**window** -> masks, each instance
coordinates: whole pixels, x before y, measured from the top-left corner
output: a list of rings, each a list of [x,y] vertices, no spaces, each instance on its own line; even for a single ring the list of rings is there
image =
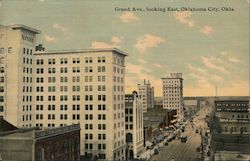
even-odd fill
[[[4,48],[0,48],[0,54],[4,54],[5,50]]]
[[[48,82],[51,83],[55,83],[56,81],[56,77],[48,77]]]
[[[80,58],[73,58],[73,61],[71,62],[76,63],[80,63]]]
[[[4,86],[0,86],[0,92],[4,92]]]
[[[80,82],[80,76],[73,76],[72,78],[72,82]]]
[[[61,58],[60,61],[61,64],[67,64],[68,63],[68,59],[66,58]]]
[[[56,87],[54,86],[48,86],[48,92],[55,92],[56,91]]]
[[[4,106],[0,105],[0,112],[3,112],[4,110]]]
[[[61,101],[67,101],[68,100],[68,96],[66,95],[61,95],[60,98]]]
[[[37,74],[43,74],[44,70],[43,68],[37,68],[36,71]]]
[[[64,83],[62,82],[68,82],[68,77],[60,77],[60,82]]]
[[[56,69],[54,68],[48,68],[48,73],[52,74],[50,73],[56,73]]]
[[[73,67],[72,70],[73,73],[80,73],[80,67]]]
[[[60,73],[67,73],[68,72],[68,68],[66,67],[61,67],[60,69]]]
[[[12,53],[12,47],[9,47],[8,49],[8,53]]]
[[[80,86],[72,86],[72,91],[75,92],[79,92],[80,90]]]
[[[60,86],[60,91],[63,92],[67,92],[68,91],[68,87],[66,86]]]
[[[54,59],[48,59],[48,64],[56,64],[56,60]]]

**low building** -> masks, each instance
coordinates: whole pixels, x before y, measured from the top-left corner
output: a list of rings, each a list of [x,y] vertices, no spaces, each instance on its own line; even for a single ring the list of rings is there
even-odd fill
[[[177,122],[176,115],[177,114],[177,110],[173,109],[174,110],[166,110],[166,127],[168,127],[175,124]]]
[[[247,100],[221,100],[219,101],[215,101],[215,109],[214,114],[212,117],[211,128],[212,136],[211,145],[213,150],[220,151],[238,151],[245,154],[250,154],[250,120],[249,105],[249,101]]]
[[[51,129],[31,128],[18,129],[14,130],[6,131],[0,133],[0,152],[2,160],[34,161],[60,161],[64,160],[79,161],[80,159],[80,128],[79,124],[74,124],[76,125],[71,125],[63,127],[55,128]]]
[[[128,158],[138,158],[144,149],[144,145],[143,126],[143,118],[142,101],[140,95],[139,96],[135,90],[133,93],[134,94],[126,94],[125,97],[125,116],[126,136],[126,141],[127,145],[126,156]]]
[[[217,152],[216,152],[214,157],[214,161],[249,161],[250,159],[250,155],[244,154],[239,153],[241,152],[233,151],[219,151]]]

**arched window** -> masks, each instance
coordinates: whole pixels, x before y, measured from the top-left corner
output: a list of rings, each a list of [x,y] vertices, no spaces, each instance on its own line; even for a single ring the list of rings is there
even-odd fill
[[[126,135],[126,142],[131,143],[133,140],[132,135],[133,134],[129,133],[127,134]]]

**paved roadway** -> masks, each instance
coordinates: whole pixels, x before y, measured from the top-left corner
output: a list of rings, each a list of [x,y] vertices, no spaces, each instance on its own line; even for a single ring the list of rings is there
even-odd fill
[[[187,130],[183,133],[185,134],[189,137],[188,138],[187,142],[183,143],[179,140],[177,140],[177,139],[169,143],[169,145],[164,147],[160,149],[160,151],[158,155],[154,155],[151,159],[151,161],[173,161],[171,160],[178,161],[193,161],[199,154],[200,153],[196,152],[196,148],[201,145],[201,139],[200,134],[194,132],[196,130],[189,125],[184,129]]]
[[[200,128],[203,129],[207,126],[206,125],[204,119],[206,114],[211,111],[207,110],[201,109],[197,114],[195,118],[194,119],[194,124],[193,129],[191,123],[190,123],[186,126],[184,134],[188,136],[188,139],[186,143],[183,143],[179,140],[175,140],[171,142],[170,142],[168,146],[163,146],[163,148],[160,148],[160,150],[159,154],[152,156],[151,161],[194,161],[199,155],[200,157],[200,152],[196,152],[197,146],[198,148],[201,144],[201,136],[199,133],[195,133],[195,130]]]

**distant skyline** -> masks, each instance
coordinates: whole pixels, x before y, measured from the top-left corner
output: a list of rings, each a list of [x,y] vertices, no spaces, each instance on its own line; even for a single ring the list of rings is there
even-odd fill
[[[155,88],[155,96],[162,96],[162,83],[160,78],[164,77],[168,74],[174,72],[183,73],[184,83],[184,96],[211,96],[215,95],[215,88],[217,85],[217,92],[218,96],[248,96],[249,92],[249,0],[206,0],[202,1],[198,0],[151,0],[137,1],[129,0],[125,1],[117,0],[74,0],[70,1],[62,0],[0,0],[0,24],[4,25],[21,24],[41,30],[42,32],[38,37],[37,44],[42,43],[47,50],[63,50],[78,49],[101,48],[111,48],[115,47],[130,54],[126,59],[126,93],[130,93],[134,90],[137,90],[137,84],[142,84],[144,79],[149,80]],[[192,11],[179,12],[167,11],[167,9],[183,8],[185,7]],[[145,11],[132,11],[133,7]],[[122,12],[121,10],[128,10],[130,7],[130,11],[126,11]],[[231,11],[222,11],[222,9],[226,9]],[[216,7],[220,10],[216,13]],[[205,9],[207,11],[197,11]],[[151,11],[147,12],[148,7]]]

